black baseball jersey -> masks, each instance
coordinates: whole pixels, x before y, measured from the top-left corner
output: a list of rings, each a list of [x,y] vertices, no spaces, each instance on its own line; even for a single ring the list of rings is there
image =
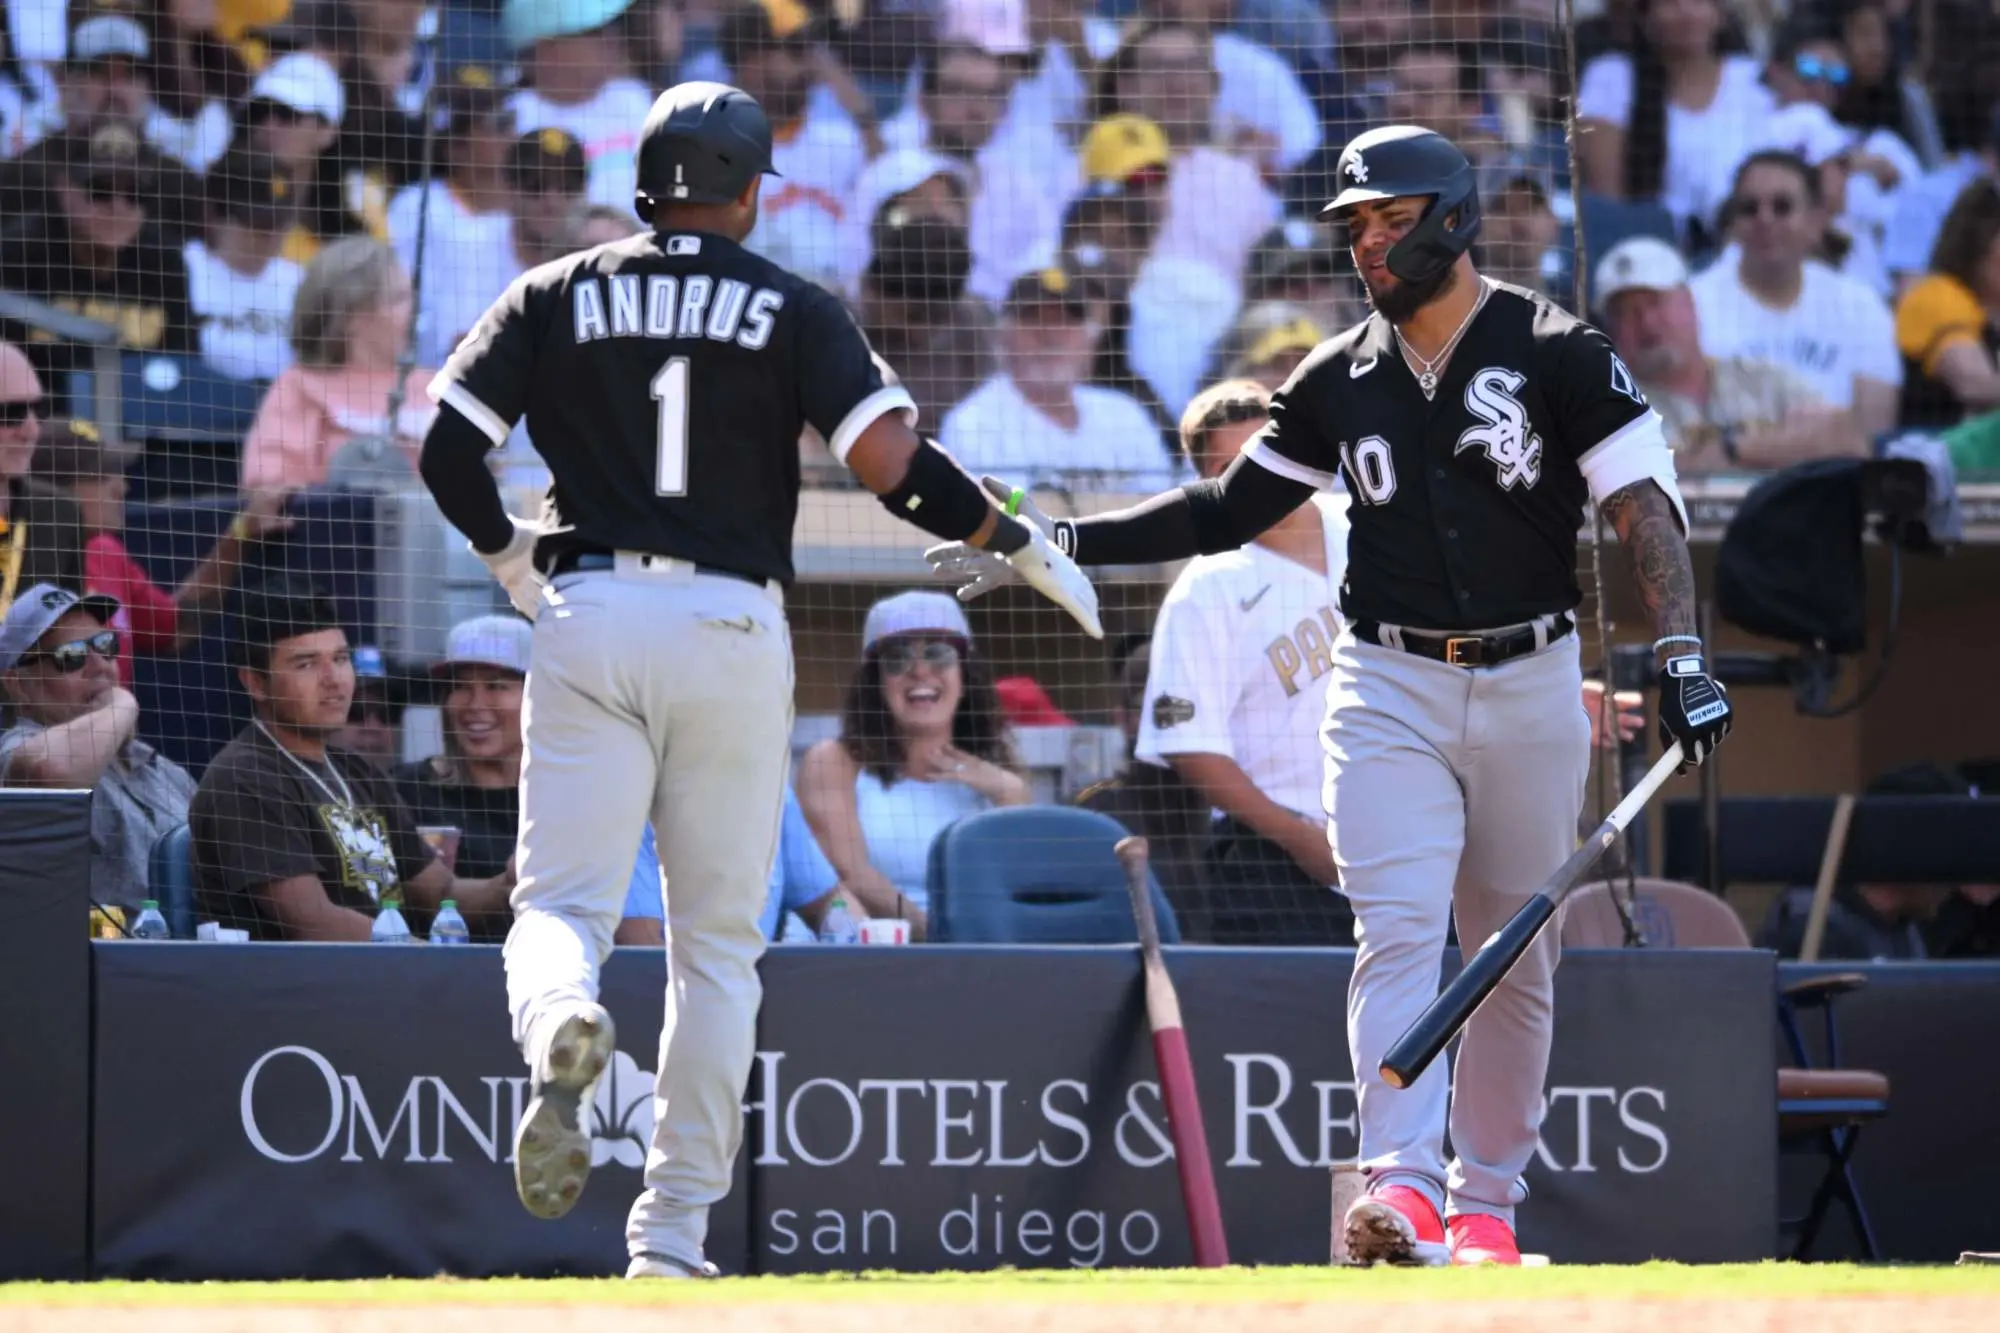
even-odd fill
[[[534,445],[553,473],[553,518],[564,531],[541,539],[536,556],[543,566],[564,547],[662,554],[789,585],[793,579],[792,546],[800,486],[799,442],[805,423],[815,427],[840,459],[864,428],[888,410],[916,411],[908,395],[876,357],[844,305],[823,289],[715,234],[656,232],[597,247],[533,269],[516,280],[452,354],[430,387],[432,397],[459,410],[498,446],[523,414]]]
[[[1530,291],[1497,282],[1442,372],[1433,401],[1426,399],[1387,322],[1378,314],[1318,347],[1273,397],[1270,422],[1245,453],[1279,474],[1325,488],[1342,475],[1352,497],[1349,557],[1341,601],[1346,616],[1423,629],[1458,630],[1494,628],[1573,608],[1581,598],[1576,576],[1578,536],[1587,500],[1650,476],[1679,504],[1670,454],[1656,416],[1603,334]]]

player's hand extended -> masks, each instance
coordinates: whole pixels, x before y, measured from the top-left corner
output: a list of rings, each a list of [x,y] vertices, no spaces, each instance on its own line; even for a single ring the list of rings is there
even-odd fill
[[[1095,589],[1079,567],[1051,541],[1054,524],[1031,500],[1004,481],[986,475],[981,484],[1029,529],[1029,543],[1006,557],[957,541],[928,549],[925,556],[936,572],[964,580],[956,595],[965,602],[1019,578],[1071,614],[1091,637],[1103,638]]]
[[[540,611],[543,583],[533,564],[533,554],[540,531],[538,525],[510,515],[514,536],[507,546],[497,553],[474,552],[488,567],[506,591],[513,606],[532,622]]]
[[[1713,679],[1700,655],[1692,653],[1671,657],[1659,671],[1660,702],[1659,706],[1660,734],[1664,747],[1680,741],[1684,760],[1676,772],[1700,765],[1729,733],[1734,713],[1721,684]]]

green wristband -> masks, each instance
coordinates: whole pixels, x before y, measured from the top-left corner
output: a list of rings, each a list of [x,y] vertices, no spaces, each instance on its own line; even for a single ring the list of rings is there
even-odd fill
[[[1026,497],[1023,489],[1015,486],[1011,491],[1004,512],[1011,517],[1018,517],[1021,505]]]

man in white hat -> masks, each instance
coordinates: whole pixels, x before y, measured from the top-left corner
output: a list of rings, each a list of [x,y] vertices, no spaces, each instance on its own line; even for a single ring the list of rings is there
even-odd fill
[[[1791,369],[1770,362],[1740,358],[1712,359],[1704,356],[1686,262],[1672,245],[1653,236],[1633,236],[1612,247],[1597,263],[1592,297],[1616,349],[1661,417],[1680,474],[1778,468],[1809,458],[1866,451],[1849,413],[1828,407],[1813,386]]]

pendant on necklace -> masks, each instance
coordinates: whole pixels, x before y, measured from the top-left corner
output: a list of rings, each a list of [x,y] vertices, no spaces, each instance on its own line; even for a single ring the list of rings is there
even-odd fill
[[[1427,400],[1433,400],[1437,386],[1437,376],[1430,372],[1424,372],[1419,375],[1418,379],[1419,385]]]

